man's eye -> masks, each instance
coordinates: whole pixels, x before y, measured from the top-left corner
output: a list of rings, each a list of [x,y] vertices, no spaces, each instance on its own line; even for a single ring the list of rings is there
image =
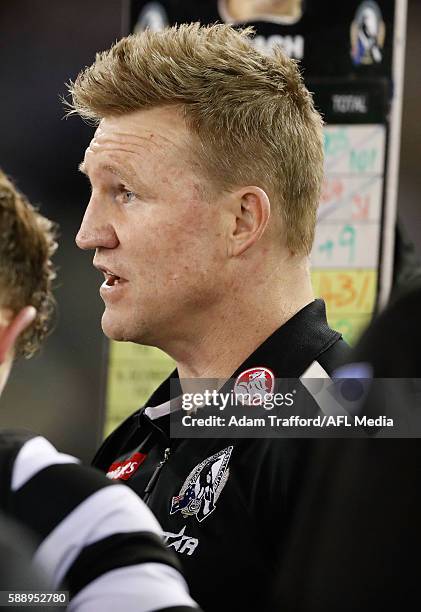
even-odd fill
[[[136,196],[136,194],[132,191],[124,189],[122,189],[121,194],[122,194],[122,198],[124,203],[128,203],[132,201]]]

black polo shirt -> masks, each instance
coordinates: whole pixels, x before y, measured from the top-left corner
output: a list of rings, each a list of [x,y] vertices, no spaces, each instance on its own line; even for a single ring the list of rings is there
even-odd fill
[[[288,536],[288,528],[301,488],[304,469],[309,459],[309,440],[295,438],[279,439],[221,438],[170,439],[169,414],[152,419],[145,412],[153,416],[153,408],[168,402],[171,395],[170,380],[178,376],[175,371],[155,392],[142,409],[127,419],[104,443],[95,457],[93,464],[108,473],[110,478],[121,478],[145,500],[163,527],[167,545],[177,552],[193,597],[207,611],[270,609],[269,604],[273,581],[282,561],[282,552]],[[247,370],[266,368],[278,379],[300,378],[307,372],[311,377],[328,376],[347,359],[348,347],[339,334],[327,325],[324,301],[315,300],[301,310],[271,335],[231,376],[234,380]],[[316,412],[320,407],[313,401]]]

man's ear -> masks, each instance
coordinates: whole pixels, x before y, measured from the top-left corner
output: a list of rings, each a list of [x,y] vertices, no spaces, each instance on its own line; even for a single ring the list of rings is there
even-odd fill
[[[258,187],[253,186],[249,186],[236,191],[233,195],[234,199],[235,223],[230,237],[231,245],[231,255],[236,256],[240,255],[260,239],[266,227],[270,217],[271,208],[269,199],[265,191]]]
[[[8,322],[3,325],[0,324],[0,365],[5,361],[10,353],[13,349],[19,337],[35,319],[37,311],[33,306],[28,306],[24,308]]]

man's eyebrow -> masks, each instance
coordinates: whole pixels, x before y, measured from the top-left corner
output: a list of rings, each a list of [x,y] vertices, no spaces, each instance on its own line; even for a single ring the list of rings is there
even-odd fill
[[[78,166],[78,170],[82,173],[86,175],[87,175],[87,171],[86,168],[85,163],[83,160]]]
[[[100,167],[103,171],[104,170],[108,171],[116,176],[121,180],[125,182],[132,182],[133,178],[130,173],[126,173],[119,168],[111,164],[101,164]]]
[[[99,169],[108,171],[124,181],[131,181],[131,175],[124,172],[114,165],[105,163],[100,165]],[[89,177],[89,174],[86,165],[84,161],[79,164],[78,169],[79,171]]]
[[[108,164],[104,163],[99,166],[100,169],[108,171],[116,176],[123,182],[132,184],[134,183],[143,189],[145,193],[149,193],[150,191],[146,184],[138,177],[134,177],[132,173],[126,173],[113,164]],[[83,161],[78,165],[78,170],[84,174],[89,178],[88,170],[84,161]]]

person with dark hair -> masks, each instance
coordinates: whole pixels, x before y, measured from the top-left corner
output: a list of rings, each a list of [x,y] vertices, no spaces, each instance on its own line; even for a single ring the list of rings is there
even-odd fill
[[[276,593],[272,601],[273,609],[284,608],[293,612],[318,612],[393,609],[417,609],[421,602],[417,559],[421,545],[420,513],[421,509],[421,446],[421,362],[419,351],[421,336],[419,317],[421,310],[421,281],[415,276],[367,329],[348,358],[349,362],[337,370],[338,379],[370,376],[364,382],[367,388],[359,413],[370,417],[394,412],[394,427],[389,433],[380,427],[368,429],[362,439],[313,440],[304,481],[282,567],[274,581]],[[388,434],[392,439],[374,439]]]
[[[34,566],[46,575],[46,582],[42,583],[28,567],[29,551],[25,536],[18,529],[16,541],[12,546],[9,538],[0,537],[0,553],[7,554],[7,565],[0,558],[0,584],[3,590],[31,590],[60,589],[69,591],[71,598],[68,609],[75,612],[115,611],[119,607],[126,612],[145,612],[162,610],[180,612],[197,609],[189,595],[177,561],[171,552],[162,545],[162,529],[143,502],[127,486],[117,485],[96,470],[81,466],[75,458],[58,452],[44,437],[24,431],[0,431],[0,512],[24,527],[34,538]],[[49,327],[53,308],[52,285],[54,274],[51,258],[56,246],[53,225],[31,206],[24,196],[18,192],[9,179],[0,171],[0,394],[6,383],[15,357],[19,355],[31,356],[38,348]],[[0,519],[0,530],[10,529],[4,519]],[[21,576],[17,575],[19,557],[22,561]]]

